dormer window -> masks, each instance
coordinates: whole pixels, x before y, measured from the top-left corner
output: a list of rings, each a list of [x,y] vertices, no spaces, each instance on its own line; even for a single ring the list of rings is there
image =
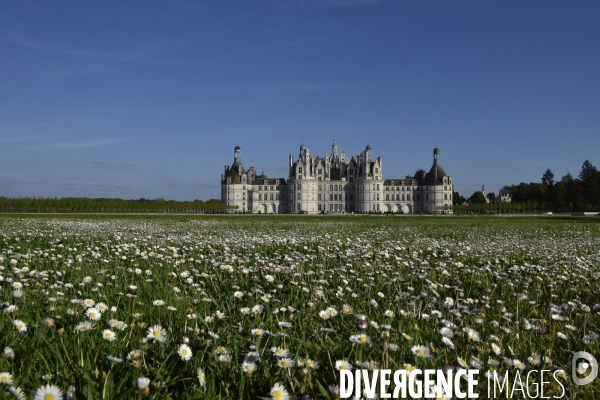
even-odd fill
[[[391,185],[394,185],[394,181],[391,181]]]

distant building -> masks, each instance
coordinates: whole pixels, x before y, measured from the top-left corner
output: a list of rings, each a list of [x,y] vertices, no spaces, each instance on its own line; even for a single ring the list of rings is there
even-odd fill
[[[485,199],[486,203],[490,203],[490,201],[486,193],[485,189],[485,185],[482,185],[482,189],[481,191]]]
[[[269,178],[262,174],[257,177],[255,168],[251,167],[246,171],[241,164],[241,149],[237,145],[234,150],[234,161],[231,167],[227,166],[221,178],[221,200],[223,204],[233,207],[230,212],[269,213],[297,213],[304,212],[312,214],[321,213],[399,213],[410,214],[422,212],[433,213],[451,213],[453,187],[452,178],[445,173],[440,163],[440,151],[436,148],[433,152],[433,165],[428,173],[419,169],[414,175],[396,179],[383,179],[381,158],[373,159],[372,150],[369,145],[358,155],[347,157],[343,150],[338,156],[337,144],[334,138],[331,154],[327,153],[323,158],[311,154],[308,148],[302,145],[297,160],[290,154],[288,180],[281,178]]]
[[[512,199],[512,195],[509,191],[505,189],[501,189],[499,192],[499,198],[501,203],[511,203]]]

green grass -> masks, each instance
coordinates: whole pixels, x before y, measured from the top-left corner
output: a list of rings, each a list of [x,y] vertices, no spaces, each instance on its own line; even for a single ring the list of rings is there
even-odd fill
[[[501,372],[517,370],[503,359],[519,359],[528,370],[561,368],[571,375],[571,353],[584,349],[599,358],[598,339],[583,339],[591,333],[598,333],[600,304],[600,218],[594,217],[337,216],[249,215],[234,216],[160,215],[0,215],[1,272],[0,349],[7,346],[15,351],[14,359],[0,358],[0,371],[12,374],[14,384],[30,394],[44,383],[42,376],[52,374],[50,381],[64,392],[70,385],[75,387],[75,398],[238,399],[270,398],[269,389],[278,381],[294,396],[332,397],[327,386],[338,383],[335,361],[388,363],[388,369],[458,367],[459,359]],[[114,312],[106,311],[91,332],[77,332],[74,327],[86,320],[85,307],[71,301],[86,299],[117,307]],[[300,366],[282,370],[270,349],[273,345],[286,348],[296,363],[309,358],[319,363],[320,369],[304,371]],[[600,398],[599,380],[578,389],[568,379],[562,382],[569,397]],[[366,314],[370,345],[352,344],[350,337],[357,334],[356,314]],[[240,367],[245,355],[256,349],[262,356],[253,375],[245,375]],[[168,330],[166,343],[144,342],[149,327],[158,324]],[[115,342],[103,341],[101,333],[112,319],[125,322],[127,329],[116,331]],[[445,321],[454,333],[454,349],[443,343],[440,331]],[[186,340],[194,353],[191,361],[183,361],[176,350]],[[415,345],[432,346],[431,357],[419,359],[410,349]],[[139,376],[151,379],[148,393],[138,391],[136,380]],[[143,355],[139,364],[126,360],[129,352],[140,349]],[[242,307],[264,306],[261,314],[243,315]],[[15,318],[27,323],[27,332],[19,333],[11,323]],[[13,282],[21,282],[24,297],[13,297]],[[216,355],[225,347],[232,361],[223,364]],[[259,340],[250,334],[256,327],[271,332]],[[339,314],[324,320],[318,313],[333,308]],[[201,386],[196,373],[199,367],[206,373],[206,384]],[[469,339],[464,328],[476,330],[480,340]],[[533,366],[527,358],[541,356],[542,366]],[[391,325],[390,337],[384,339],[381,325]],[[497,356],[490,345],[496,342],[503,351]],[[397,351],[386,351],[388,342],[399,346]],[[44,326],[44,318],[53,318],[54,326]],[[353,313],[343,313],[345,304],[353,306]],[[0,398],[9,397],[8,390],[0,388]],[[122,363],[112,363],[106,356],[121,358]],[[9,314],[8,305],[16,305],[18,310]],[[152,305],[158,299],[165,301],[163,306]],[[291,328],[280,327],[281,322],[291,323]],[[527,294],[521,301],[514,294]],[[566,321],[551,318],[557,314]],[[560,390],[555,384],[547,390]]]

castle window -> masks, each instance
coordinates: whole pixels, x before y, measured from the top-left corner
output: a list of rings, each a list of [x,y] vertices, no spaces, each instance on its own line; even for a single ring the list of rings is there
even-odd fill
[[[409,194],[407,194],[407,201],[410,201],[411,197],[411,195]],[[403,197],[404,199],[404,194]]]
[[[273,194],[270,194],[270,200],[273,200]]]
[[[276,194],[276,200],[279,200],[279,194]]]
[[[321,201],[321,194],[318,194],[318,200]]]
[[[322,169],[318,169],[318,174],[322,174]]]
[[[262,196],[260,193],[258,196],[258,200],[261,201],[262,200]]]
[[[318,185],[318,190],[319,192],[322,191],[322,185]]]
[[[270,190],[274,190],[272,185],[271,187],[270,185]]]
[[[381,185],[377,184],[377,190],[380,190],[380,186]]]
[[[332,201],[333,201],[333,194],[330,194],[329,198],[330,196],[329,200]]]
[[[375,168],[375,172],[377,175],[378,171],[378,168]]]
[[[330,191],[333,191],[333,185],[330,185]]]
[[[400,199],[400,194],[396,194],[396,200],[399,201]],[[404,195],[401,196],[403,197],[402,200],[404,200]]]
[[[299,173],[302,173],[302,167],[299,167],[298,170]]]
[[[446,194],[444,194],[444,200],[448,200],[448,197],[447,199],[448,195]]]
[[[301,185],[299,182],[297,185],[297,189],[300,190],[301,190]]]
[[[389,194],[386,194],[386,201],[389,201]]]
[[[318,211],[321,211],[321,204],[318,204]]]

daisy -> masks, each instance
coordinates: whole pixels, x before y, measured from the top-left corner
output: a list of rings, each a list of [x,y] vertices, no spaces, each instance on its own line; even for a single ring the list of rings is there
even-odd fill
[[[284,386],[277,382],[271,389],[270,393],[273,400],[286,400],[290,399],[289,393],[287,391],[284,387]]]
[[[155,325],[148,329],[148,333],[147,338],[156,342],[165,342],[166,340],[166,334],[167,334],[166,330],[159,325]]]
[[[254,337],[261,337],[264,333],[265,331],[261,329],[252,329],[251,331],[251,335]]]
[[[4,372],[0,373],[0,384],[3,384],[8,385],[12,384],[12,379],[13,379],[11,374],[7,372]]]
[[[100,319],[101,315],[100,311],[95,308],[92,307],[87,309],[86,314],[90,320],[95,320],[95,321]]]
[[[425,346],[413,346],[411,349],[412,353],[417,357],[426,358],[430,356],[431,352],[429,348]]]
[[[114,332],[109,329],[106,329],[102,331],[102,335],[103,339],[108,341],[111,342],[115,340],[116,340],[116,336],[115,332]]]
[[[294,360],[290,359],[292,358],[283,357],[285,358],[281,358],[278,362],[278,366],[281,368],[285,369],[290,368],[294,366]]]
[[[103,313],[109,309],[107,305],[104,303],[100,302],[95,305],[95,308],[102,313]]]
[[[229,363],[231,360],[231,356],[228,354],[222,354],[218,356],[218,360],[223,363]]]
[[[249,352],[245,357],[244,361],[250,363],[254,363],[260,360],[260,354],[257,352]]]
[[[248,362],[244,361],[241,366],[243,372],[249,375],[253,373],[256,369],[256,364],[252,362]]]
[[[63,394],[59,388],[51,384],[46,385],[41,387],[37,389],[34,395],[34,400],[63,400]]]
[[[90,308],[94,306],[95,305],[95,301],[91,299],[85,299],[82,303],[82,305],[88,308]]]
[[[470,328],[465,327],[464,329],[463,327],[463,331],[466,332],[468,338],[473,341],[479,341],[480,339],[479,333],[474,330]]]
[[[395,313],[394,312],[390,310],[386,310],[384,313],[385,316],[390,317],[394,317]]]
[[[345,304],[342,307],[342,312],[345,314],[351,314],[353,311],[353,307],[351,305]]]
[[[139,350],[134,350],[129,352],[127,356],[127,360],[135,361],[136,360],[140,359],[142,355],[142,351],[138,349]]]
[[[95,327],[96,326],[92,323],[88,321],[86,321],[79,323],[75,328],[77,331],[82,332],[86,332],[94,329]]]
[[[344,360],[337,360],[335,364],[335,368],[338,370],[352,370],[352,365],[348,362]]]
[[[234,291],[234,297],[238,299],[242,298],[244,295],[244,293],[240,291],[236,291],[235,293]]]
[[[154,306],[162,306],[166,303],[162,300],[154,300],[153,303]]]
[[[357,335],[353,335],[350,337],[350,341],[354,343],[361,344],[367,344],[371,342],[371,338],[368,335],[364,334],[359,334]]]
[[[10,305],[5,309],[5,313],[9,313],[7,314],[13,313],[19,309],[18,306],[14,305]]]
[[[204,386],[206,381],[205,373],[203,372],[202,368],[198,368],[197,371],[197,376],[199,381],[199,385],[202,386]]]
[[[315,370],[319,368],[319,364],[317,362],[310,359],[307,359],[306,362],[306,367],[307,367],[312,370]]]
[[[2,352],[0,356],[3,358],[7,358],[13,359],[15,356],[15,354],[11,347],[5,347]]]
[[[140,392],[142,395],[146,395],[149,393],[149,389],[150,379],[146,377],[138,377],[137,380],[138,388]]]
[[[527,367],[526,366],[524,363],[517,359],[513,359],[512,362],[515,367],[521,370],[523,370]]]
[[[449,338],[444,336],[443,338],[442,336],[442,342],[448,346],[453,349],[455,349],[455,347],[453,343]]]
[[[186,344],[181,344],[178,349],[178,353],[182,359],[183,361],[187,361],[191,359],[192,355],[192,351],[188,345]]]
[[[15,399],[20,400],[25,400],[26,398],[26,396],[22,389],[19,387],[9,387],[9,391],[13,396]]]
[[[450,329],[448,327],[444,327],[440,329],[440,334],[445,337],[450,338],[451,338],[454,336],[454,332]]]
[[[326,320],[330,318],[330,314],[327,310],[323,310],[319,312],[319,316],[323,319]]]
[[[287,357],[289,353],[289,351],[280,347],[272,347],[271,350],[273,354],[274,355],[278,357]]]
[[[21,333],[25,333],[27,330],[27,326],[23,321],[16,319],[13,322],[13,324],[20,334]]]
[[[464,368],[468,368],[468,366],[467,362],[463,359],[459,357],[457,357],[457,361],[460,366]]]
[[[252,307],[252,312],[255,314],[260,314],[264,310],[264,306],[259,304]]]
[[[533,365],[534,366],[540,365],[541,363],[541,356],[538,354],[532,354],[528,359],[529,363]]]
[[[491,345],[492,350],[496,355],[500,355],[502,351],[502,349],[497,344],[493,343]]]

